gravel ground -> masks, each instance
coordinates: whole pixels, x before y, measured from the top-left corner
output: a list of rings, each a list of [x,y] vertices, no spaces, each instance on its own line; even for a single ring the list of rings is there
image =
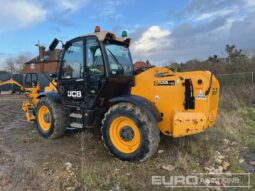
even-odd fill
[[[251,165],[251,161],[255,161],[254,149],[247,148],[241,140],[249,140],[249,143],[253,143],[254,127],[253,129],[254,119],[248,122],[252,124],[248,129],[251,133],[243,133],[244,120],[236,120],[241,114],[234,114],[220,111],[218,123],[215,128],[211,128],[203,133],[197,135],[175,139],[166,136],[162,136],[157,154],[149,160],[144,163],[134,164],[120,161],[108,154],[103,145],[100,138],[100,134],[98,130],[86,130],[82,132],[69,132],[63,137],[59,139],[53,140],[42,138],[38,133],[34,123],[29,123],[25,120],[25,116],[21,108],[22,100],[26,98],[21,95],[0,95],[0,190],[6,191],[33,190],[70,190],[154,190],[198,190],[197,188],[191,189],[165,189],[161,186],[156,186],[151,184],[151,177],[155,175],[164,175],[162,176],[190,174],[199,172],[208,173],[207,169],[213,169],[218,168],[219,164],[216,164],[215,158],[216,154],[224,158],[231,165],[223,172],[234,172],[241,173],[246,172],[255,173],[255,166]],[[242,136],[236,136],[237,132],[241,132]],[[254,176],[252,176],[252,184],[254,184]],[[239,165],[240,159],[244,161]]]
[[[66,180],[69,172],[65,169],[65,164],[70,161],[78,166],[81,162],[80,143],[78,135],[73,135],[71,134],[57,140],[48,140],[40,137],[33,123],[29,123],[25,120],[25,116],[21,108],[23,96],[19,95],[5,95],[0,97],[0,109],[1,107],[0,115],[0,190],[60,190],[65,187]],[[77,175],[79,172],[77,169]]]

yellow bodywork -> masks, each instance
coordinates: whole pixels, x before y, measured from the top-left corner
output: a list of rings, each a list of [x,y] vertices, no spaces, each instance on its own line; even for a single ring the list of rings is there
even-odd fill
[[[21,84],[16,81],[12,79],[2,82],[0,80],[0,86],[10,84],[14,84],[20,87],[23,87]]]
[[[26,118],[28,122],[33,121],[35,120],[35,116],[34,112],[37,105],[39,101],[38,97],[40,92],[40,86],[38,83],[35,87],[29,88],[23,88],[26,92],[25,94],[27,98],[27,100],[23,101],[22,108],[25,113],[26,113]],[[50,82],[49,86],[46,86],[44,90],[44,92],[55,91],[57,91],[56,86],[57,86],[57,82],[54,80],[51,82]]]
[[[158,127],[163,134],[175,137],[179,137],[198,133],[203,131],[210,126],[214,126],[218,110],[219,92],[219,84],[217,79],[208,71],[185,72],[177,73],[165,68],[159,68],[155,67],[135,76],[135,86],[131,89],[131,94],[143,97],[153,102],[161,114],[162,116],[162,121],[158,123]],[[185,88],[184,83],[185,79],[191,79],[193,84],[195,101],[195,109],[191,109],[185,110],[184,106],[185,96]],[[211,85],[209,94],[205,96],[205,93]],[[171,84],[163,84],[167,82],[171,80]],[[202,83],[198,83],[198,80],[202,80]]]
[[[50,82],[49,86],[47,86],[45,87],[44,92],[57,91],[56,86],[57,88],[57,82],[58,81],[54,80]]]
[[[40,89],[40,85],[38,83],[35,87],[29,88],[23,88],[25,92],[25,94],[27,98],[24,102],[23,100],[22,108],[25,113],[27,122],[28,121],[34,121],[35,119],[34,111],[37,104],[39,100],[37,98],[39,94]]]

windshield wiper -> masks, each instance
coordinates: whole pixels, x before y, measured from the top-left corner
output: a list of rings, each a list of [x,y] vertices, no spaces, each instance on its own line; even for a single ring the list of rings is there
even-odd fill
[[[121,68],[123,72],[124,75],[124,71],[125,71],[123,67],[119,62],[115,55],[107,48],[107,49],[115,61]]]

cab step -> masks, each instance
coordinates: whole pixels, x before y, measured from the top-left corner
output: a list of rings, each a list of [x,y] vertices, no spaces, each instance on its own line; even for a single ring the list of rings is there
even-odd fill
[[[71,127],[80,129],[83,128],[83,124],[74,122],[73,121],[70,125]]]
[[[82,114],[76,113],[71,113],[70,116],[71,118],[75,118],[82,119]]]

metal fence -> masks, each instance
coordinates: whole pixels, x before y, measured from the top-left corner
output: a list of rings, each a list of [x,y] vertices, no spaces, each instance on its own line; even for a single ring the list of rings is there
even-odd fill
[[[244,72],[242,73],[224,74],[220,74],[216,75],[218,80],[219,80],[221,86],[230,86],[247,85],[254,85],[255,83],[254,78],[255,72]]]

